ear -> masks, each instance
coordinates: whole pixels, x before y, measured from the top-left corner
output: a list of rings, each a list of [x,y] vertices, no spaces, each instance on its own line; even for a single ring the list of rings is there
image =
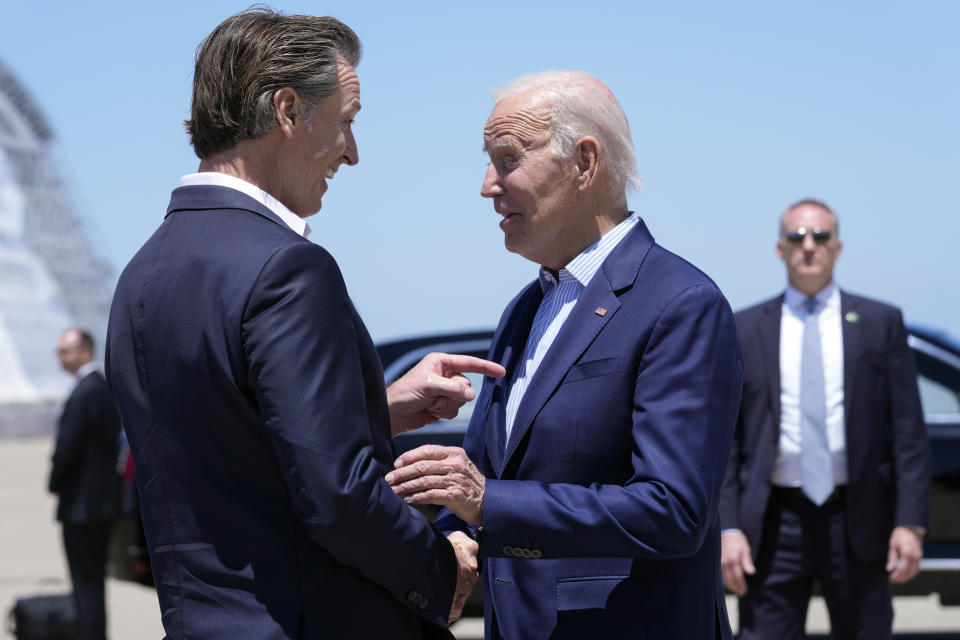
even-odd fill
[[[776,249],[776,254],[780,260],[786,262],[785,253],[782,241],[777,240]]]
[[[587,188],[596,182],[597,178],[600,150],[600,144],[594,137],[585,137],[578,140],[575,150],[574,156],[577,162],[578,182],[578,189],[582,190]]]
[[[289,138],[293,138],[293,130],[299,122],[299,104],[300,100],[296,91],[290,87],[284,87],[273,93],[273,105],[278,126],[285,137]]]

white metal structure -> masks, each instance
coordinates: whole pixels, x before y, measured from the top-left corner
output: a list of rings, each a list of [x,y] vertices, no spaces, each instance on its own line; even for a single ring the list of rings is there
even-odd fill
[[[61,331],[72,325],[87,327],[102,344],[110,301],[110,270],[93,252],[84,226],[70,204],[68,191],[53,163],[54,137],[42,114],[10,72],[0,62],[0,436],[48,434],[53,425],[56,404],[70,386],[70,378],[60,370],[53,351]]]

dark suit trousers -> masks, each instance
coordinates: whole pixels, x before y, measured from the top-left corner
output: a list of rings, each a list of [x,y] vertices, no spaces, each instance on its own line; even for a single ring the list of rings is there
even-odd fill
[[[882,561],[865,565],[857,560],[848,545],[845,524],[843,495],[818,507],[801,495],[773,488],[766,513],[761,547],[756,565],[757,573],[748,579],[748,592],[740,601],[740,640],[802,640],[806,636],[804,630],[808,605],[814,581],[819,583],[829,611],[832,640],[854,639],[875,640],[890,638],[893,617],[891,587]]]
[[[106,620],[104,582],[111,523],[77,523],[63,522],[63,540],[71,576],[77,619],[76,633],[74,637],[78,640],[106,640]]]

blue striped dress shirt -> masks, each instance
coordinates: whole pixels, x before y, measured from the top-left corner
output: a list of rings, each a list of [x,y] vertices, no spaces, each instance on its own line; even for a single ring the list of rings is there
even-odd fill
[[[548,268],[541,267],[539,277],[544,296],[534,318],[521,361],[515,367],[506,406],[506,436],[503,442],[508,443],[517,412],[523,397],[543,359],[581,295],[605,259],[639,220],[637,213],[631,213],[627,218],[588,247],[557,274]]]

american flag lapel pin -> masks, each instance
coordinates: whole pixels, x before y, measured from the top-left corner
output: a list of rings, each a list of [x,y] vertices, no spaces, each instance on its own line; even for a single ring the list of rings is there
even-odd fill
[[[602,307],[599,307],[595,309],[594,313],[600,317],[604,317],[608,310]]]

